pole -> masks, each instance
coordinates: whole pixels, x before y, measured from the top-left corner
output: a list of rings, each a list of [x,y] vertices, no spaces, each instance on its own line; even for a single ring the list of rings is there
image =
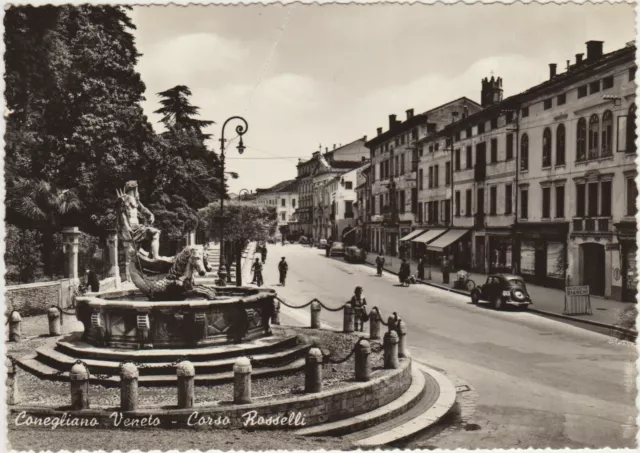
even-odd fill
[[[224,145],[225,141],[224,136],[224,125],[223,127],[221,137],[221,154],[220,158],[221,164],[221,171],[222,175],[221,182],[220,224],[220,246],[219,269],[223,269],[225,264],[224,259],[224,199],[226,195],[225,172],[225,149]]]

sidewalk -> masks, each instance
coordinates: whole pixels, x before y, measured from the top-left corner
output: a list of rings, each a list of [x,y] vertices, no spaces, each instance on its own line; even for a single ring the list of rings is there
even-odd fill
[[[594,296],[590,298],[593,315],[568,316],[563,314],[565,299],[564,291],[527,283],[527,289],[534,303],[529,307],[530,311],[580,322],[598,325],[611,326],[619,325],[622,313],[636,305],[632,303],[616,301]],[[425,284],[464,295],[469,295],[470,291],[453,289],[453,281],[456,277],[455,273],[450,273],[450,284],[444,284],[440,269],[431,267],[431,278],[418,281]],[[397,274],[402,260],[397,257],[386,256],[384,269],[390,273]],[[476,285],[481,285],[486,281],[487,275],[469,272],[469,278],[474,281]],[[411,267],[411,274],[417,276],[417,260],[409,259]],[[367,257],[367,263],[375,267],[376,253],[369,253]],[[428,270],[425,268],[425,277],[429,276]]]

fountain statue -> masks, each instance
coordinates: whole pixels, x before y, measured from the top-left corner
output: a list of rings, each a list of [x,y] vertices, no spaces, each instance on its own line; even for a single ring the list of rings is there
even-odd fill
[[[175,257],[160,257],[159,252],[159,244],[160,230],[152,226],[154,219],[153,213],[140,202],[137,181],[128,181],[123,190],[117,192],[118,198],[117,208],[118,232],[125,246],[125,251],[129,256],[129,270],[132,281],[136,287],[152,301],[171,301],[182,300],[192,296],[199,296],[212,301],[216,298],[216,290],[210,287],[195,284],[193,276],[194,270],[202,276],[207,272],[202,248],[195,246],[189,246],[185,248]],[[140,212],[146,217],[148,224],[139,223],[139,217]],[[148,251],[143,249],[146,244]]]

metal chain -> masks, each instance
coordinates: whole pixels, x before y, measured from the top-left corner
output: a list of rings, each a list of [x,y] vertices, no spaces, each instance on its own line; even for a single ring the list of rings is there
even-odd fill
[[[355,352],[358,344],[363,341],[367,339],[361,336],[354,345],[352,349],[347,356],[341,359],[332,359],[330,351],[327,355],[321,350],[323,357],[323,364],[340,364],[345,362],[351,358]]]
[[[387,326],[389,325],[389,323],[384,321],[384,320],[377,306],[374,306],[371,310],[372,313],[374,310],[378,313],[378,317],[382,325]],[[393,312],[392,314],[394,318],[394,321],[397,325],[398,320],[400,319],[396,312]]]
[[[285,301],[278,297],[276,297],[277,300],[286,306],[291,308],[298,309],[305,308],[310,305],[314,302],[316,302],[322,306],[325,309],[329,311],[333,311],[334,312],[342,310],[344,306],[348,304],[348,302],[346,302],[341,306],[337,308],[327,307],[329,306],[324,305],[321,301],[316,298],[305,304],[297,306],[288,304]]]

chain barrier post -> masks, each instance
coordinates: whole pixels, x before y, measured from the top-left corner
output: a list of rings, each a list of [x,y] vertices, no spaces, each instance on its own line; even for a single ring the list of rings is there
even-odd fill
[[[379,312],[377,308],[376,308],[371,311],[370,316],[370,331],[369,340],[378,340],[381,338],[380,334],[380,330],[381,318]]]
[[[315,329],[319,329],[320,327],[320,319],[321,305],[316,301],[314,301],[311,305],[311,328]]]
[[[177,364],[176,370],[178,383],[178,408],[182,409],[187,408],[192,408],[194,403],[194,391],[195,369],[192,363],[187,360],[185,360]]]
[[[384,369],[396,369],[399,367],[398,352],[398,341],[399,341],[397,333],[394,331],[390,331],[385,334],[383,342],[384,344]]]
[[[311,348],[306,356],[305,379],[305,393],[317,393],[322,391],[322,366],[323,358],[321,350],[318,348]]]
[[[388,332],[395,331],[397,323],[397,317],[395,316],[389,316],[388,319],[387,324],[388,328]]]
[[[21,324],[22,320],[21,316],[19,312],[14,310],[10,315],[9,320],[9,342],[20,342],[21,338]]]
[[[354,311],[353,307],[349,302],[344,306],[343,327],[343,333],[350,333],[354,332]]]
[[[84,363],[80,362],[76,362],[72,367],[69,373],[71,400],[71,406],[73,410],[89,409],[89,398],[88,394],[89,390],[89,378],[90,376],[89,371]]]
[[[355,375],[356,381],[363,382],[369,381],[371,378],[371,366],[370,361],[371,347],[370,343],[366,340],[362,340],[356,345],[355,356]]]
[[[398,358],[404,358],[408,357],[408,353],[406,349],[406,337],[407,331],[406,324],[402,320],[398,320],[396,327],[396,331],[398,335],[399,340],[398,341]]]
[[[121,411],[135,411],[138,407],[138,387],[139,371],[137,366],[133,363],[126,363],[121,366],[120,372],[121,386]]]
[[[234,377],[234,404],[247,404],[251,403],[251,379],[252,367],[250,359],[246,357],[241,357],[236,360],[233,367]]]
[[[7,405],[13,405],[17,404],[19,400],[19,396],[18,383],[16,373],[16,367],[15,363],[12,359],[7,357],[5,361],[5,367],[7,368],[6,391],[6,401]]]
[[[47,313],[49,325],[49,336],[57,336],[61,335],[61,314],[60,310],[56,307],[50,307]]]

